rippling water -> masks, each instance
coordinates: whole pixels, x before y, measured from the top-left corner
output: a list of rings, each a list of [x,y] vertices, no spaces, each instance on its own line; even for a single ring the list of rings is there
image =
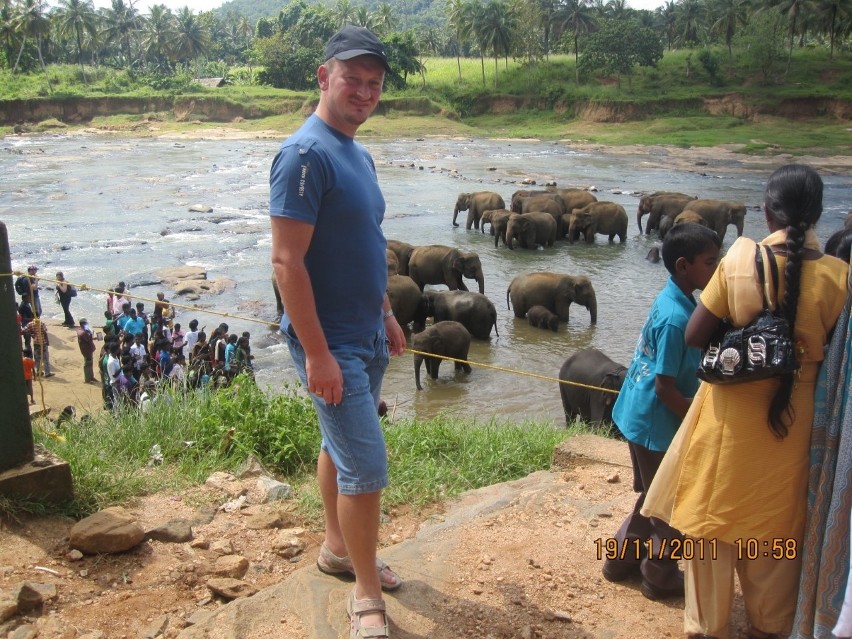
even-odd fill
[[[579,152],[562,143],[429,139],[366,143],[375,157],[387,205],[385,236],[417,244],[445,244],[479,252],[486,275],[486,293],[497,306],[499,337],[472,343],[471,359],[500,367],[555,377],[564,358],[576,349],[593,345],[626,365],[651,302],[666,280],[665,268],[643,259],[655,240],[638,235],[635,218],[637,191],[670,190],[744,202],[750,207],[745,232],[756,239],[765,235],[760,205],[763,182],[773,167],[714,162],[689,170],[667,169],[663,151],[632,155]],[[68,280],[106,289],[125,279],[136,295],[153,298],[159,287],[147,285],[158,268],[185,265],[204,266],[210,279],[229,277],[238,284],[234,290],[200,300],[199,305],[270,321],[275,316],[269,283],[268,168],[279,142],[265,141],[184,141],[75,136],[7,137],[0,142],[0,170],[4,176],[0,202],[0,218],[9,228],[14,269],[36,262],[46,278],[61,269]],[[451,226],[452,209],[459,191],[495,190],[507,200],[525,177],[562,186],[596,186],[598,199],[622,203],[631,219],[627,243],[610,245],[600,236],[594,245],[558,243],[554,248],[537,251],[494,249],[493,237]],[[383,394],[399,416],[429,417],[443,410],[483,419],[545,418],[563,422],[557,384],[497,370],[475,368],[471,376],[453,375],[453,366],[444,362],[438,382],[427,381],[422,392],[415,391],[411,356],[393,359]],[[531,270],[551,270],[590,276],[598,294],[598,324],[593,327],[584,308],[573,309],[570,322],[556,333],[530,328],[525,320],[516,320],[506,306],[506,286],[517,273]],[[251,330],[260,384],[273,390],[295,379],[285,348],[265,326],[237,319],[229,320],[232,331]],[[852,208],[852,175],[826,176],[825,211],[818,232],[822,241],[841,225],[846,212]],[[105,296],[82,291],[72,306],[75,317],[101,318]],[[193,317],[211,329],[221,318],[187,310],[177,315],[184,326]],[[58,319],[63,316],[48,292],[42,296],[46,314]],[[190,213],[189,206],[198,203],[213,207],[213,214]],[[731,226],[724,245],[736,239]]]

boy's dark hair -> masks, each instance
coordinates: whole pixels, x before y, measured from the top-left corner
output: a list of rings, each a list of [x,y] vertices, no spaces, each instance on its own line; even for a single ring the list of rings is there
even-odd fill
[[[198,320],[194,319],[189,322],[189,328],[193,331],[197,330],[198,324]]]
[[[837,231],[829,237],[825,244],[824,252],[828,254],[848,262],[850,261],[850,249],[852,249],[852,228],[845,228]]]
[[[33,352],[32,349],[28,348],[24,348],[23,351],[23,356],[30,358],[34,357],[33,356]]]
[[[715,231],[696,223],[683,223],[675,226],[667,233],[662,246],[662,256],[664,264],[669,273],[674,275],[676,261],[682,257],[691,263],[697,256],[713,247],[721,248],[721,240]]]

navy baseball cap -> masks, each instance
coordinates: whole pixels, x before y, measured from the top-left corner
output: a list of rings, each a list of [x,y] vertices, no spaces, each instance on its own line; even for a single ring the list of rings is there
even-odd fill
[[[372,32],[365,28],[348,24],[331,36],[326,46],[325,53],[325,60],[333,58],[341,60],[348,60],[363,55],[370,55],[378,58],[387,72],[391,71],[387,58],[385,46]]]

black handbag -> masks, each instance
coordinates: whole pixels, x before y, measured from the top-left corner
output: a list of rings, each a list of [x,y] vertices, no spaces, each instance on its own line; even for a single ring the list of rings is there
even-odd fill
[[[724,320],[705,349],[696,374],[700,379],[712,384],[735,384],[751,382],[797,372],[799,368],[794,340],[786,318],[769,310],[765,285],[764,266],[761,247],[756,246],[756,265],[763,297],[763,310],[746,326],[737,328]],[[772,275],[777,300],[778,269],[773,252],[766,246],[767,257]]]

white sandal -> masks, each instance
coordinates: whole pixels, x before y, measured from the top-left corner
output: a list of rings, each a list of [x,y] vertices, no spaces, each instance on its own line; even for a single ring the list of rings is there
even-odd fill
[[[369,599],[359,600],[355,598],[355,590],[353,589],[350,593],[347,603],[347,614],[349,618],[350,631],[349,635],[350,639],[389,639],[388,623],[387,619],[385,602],[381,599]],[[374,613],[378,612],[382,614],[384,621],[384,625],[376,627],[365,627],[361,625],[360,617],[364,614]]]

